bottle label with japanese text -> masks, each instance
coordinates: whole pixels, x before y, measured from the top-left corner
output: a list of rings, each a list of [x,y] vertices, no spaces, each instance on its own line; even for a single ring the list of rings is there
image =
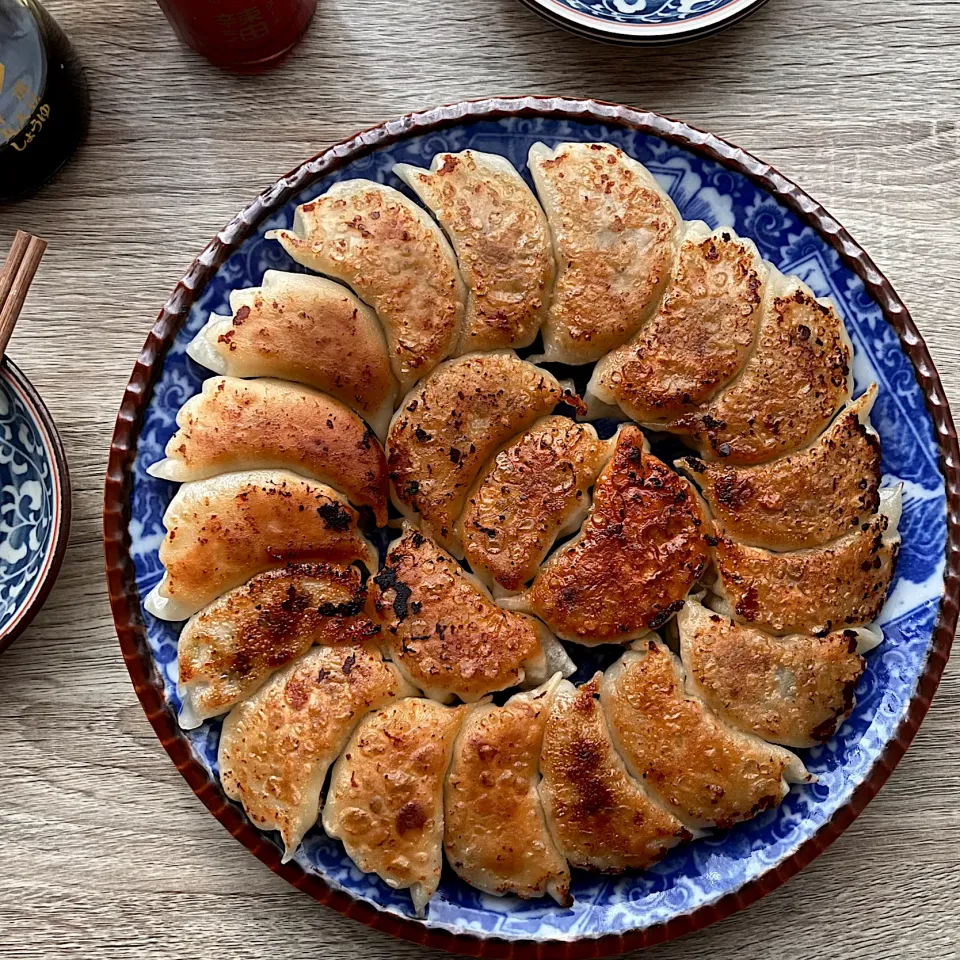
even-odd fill
[[[27,149],[42,129],[50,113],[50,107],[40,101],[46,84],[47,60],[39,27],[29,8],[15,1],[11,4],[0,4],[0,148],[9,145],[18,152]]]

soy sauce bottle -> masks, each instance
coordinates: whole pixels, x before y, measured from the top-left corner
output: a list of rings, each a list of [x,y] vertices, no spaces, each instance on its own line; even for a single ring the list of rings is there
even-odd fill
[[[89,92],[83,69],[68,39],[53,18],[34,0],[0,0],[0,203],[32,194],[49,180],[74,153],[86,133],[90,115]]]

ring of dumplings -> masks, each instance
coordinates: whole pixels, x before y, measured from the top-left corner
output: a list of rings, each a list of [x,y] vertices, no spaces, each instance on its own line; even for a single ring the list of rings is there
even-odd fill
[[[470,150],[436,155],[429,170],[400,164],[394,171],[420,201],[371,181],[347,180],[298,208],[291,228],[270,232],[296,262],[322,276],[266,271],[261,287],[233,292],[230,316],[213,316],[187,352],[215,375],[184,406],[155,476],[182,483],[164,517],[163,578],[144,604],[155,617],[187,621],[179,638],[180,722],[185,729],[224,716],[218,763],[223,787],[259,828],[278,831],[288,859],[318,822],[362,870],[409,894],[421,917],[438,886],[444,855],[459,878],[490,894],[571,901],[571,869],[614,873],[647,869],[678,844],[758,815],[811,777],[796,752],[829,739],[849,714],[897,563],[900,490],[881,486],[880,442],[868,419],[877,386],[852,400],[852,347],[836,307],[763,260],[751,239],[684,219],[647,169],[609,143],[532,146],[528,162],[537,195],[505,158]],[[621,647],[608,670],[572,684],[576,645]],[[665,434],[690,449],[670,463],[656,455]]]

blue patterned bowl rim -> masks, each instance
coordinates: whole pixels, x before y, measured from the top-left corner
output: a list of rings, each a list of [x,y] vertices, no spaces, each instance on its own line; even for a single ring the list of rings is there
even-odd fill
[[[59,573],[68,542],[72,512],[72,498],[67,460],[55,423],[35,388],[11,359],[4,358],[0,367],[0,379],[13,402],[12,416],[20,422],[7,443],[29,462],[36,482],[41,485],[43,502],[40,512],[46,513],[37,545],[29,551],[18,565],[26,575],[23,584],[26,588],[16,598],[16,602],[6,613],[0,623],[0,653],[10,646],[25,630],[45,603]]]
[[[654,46],[688,42],[706,37],[729,27],[757,11],[767,0],[533,0],[521,0],[524,5],[554,24],[590,39],[611,43]]]
[[[659,115],[599,101],[538,97],[517,97],[465,102],[410,115],[373,127],[327,149],[269,187],[216,236],[195,261],[162,309],[141,353],[120,407],[109,459],[104,501],[104,539],[109,593],[121,649],[140,701],[159,739],[195,793],[234,836],[274,871],[319,901],[373,927],[411,941],[471,956],[572,959],[613,955],[659,943],[703,927],[742,908],[784,883],[825,849],[850,824],[882,786],[912,740],[929,707],[947,660],[957,624],[960,592],[960,449],[944,391],[928,352],[905,306],[866,254],[819,204],[766,164],[721,139]],[[479,937],[414,921],[356,898],[302,869],[296,861],[281,865],[279,848],[249,822],[237,806],[227,802],[220,785],[198,761],[169,704],[149,646],[136,583],[129,531],[133,471],[142,419],[167,352],[200,293],[216,271],[263,220],[316,181],[375,149],[462,123],[509,117],[556,119],[618,126],[676,144],[749,178],[819,234],[857,278],[899,337],[928,410],[945,486],[946,540],[944,587],[924,665],[901,719],[864,779],[840,808],[785,859],[721,898],[659,924],[585,939],[532,940]]]

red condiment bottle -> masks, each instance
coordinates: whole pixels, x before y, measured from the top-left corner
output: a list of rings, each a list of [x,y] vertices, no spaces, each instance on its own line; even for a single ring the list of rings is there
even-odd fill
[[[315,13],[317,0],[156,0],[182,40],[216,65],[225,69],[247,71],[266,68],[284,56],[300,38]]]

